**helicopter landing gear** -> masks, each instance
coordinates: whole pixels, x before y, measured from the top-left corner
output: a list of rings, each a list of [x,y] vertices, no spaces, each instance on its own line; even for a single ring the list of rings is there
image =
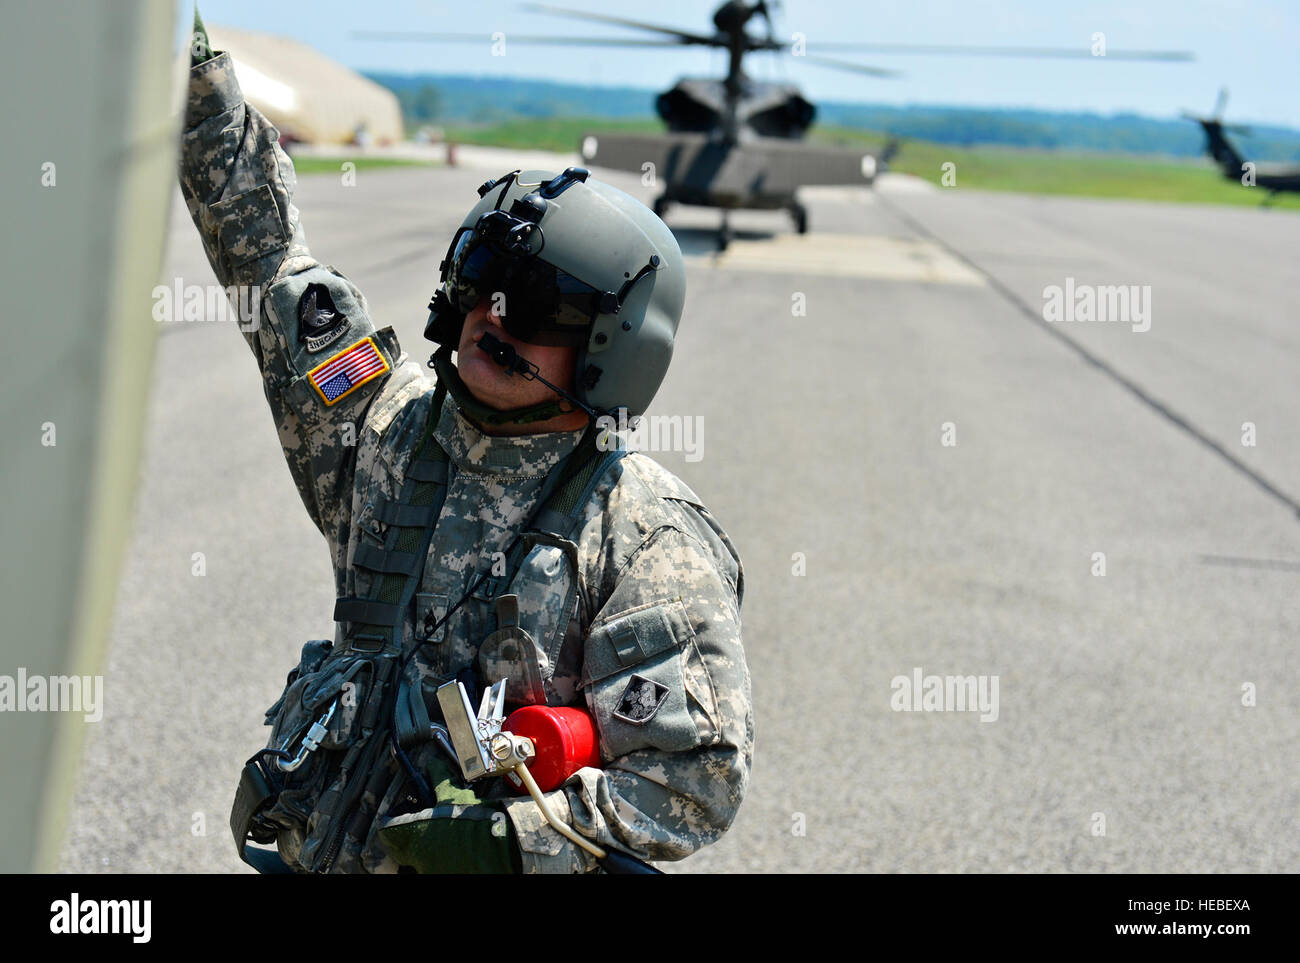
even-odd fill
[[[729,224],[728,213],[725,209],[722,213],[722,219],[717,238],[717,248],[720,253],[726,250],[732,237],[732,232]]]
[[[807,209],[801,204],[795,202],[789,207],[789,211],[792,217],[798,234],[806,234],[808,227],[808,218]]]

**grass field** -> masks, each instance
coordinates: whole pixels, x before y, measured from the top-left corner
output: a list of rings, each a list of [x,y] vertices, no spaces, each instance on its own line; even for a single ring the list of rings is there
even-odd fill
[[[520,120],[479,127],[448,126],[443,133],[447,139],[459,143],[506,147],[527,150],[542,150],[568,152],[576,151],[583,135],[594,130],[624,133],[656,133],[664,131],[663,124],[653,119],[624,121],[605,119],[581,118],[545,118],[534,120]]]
[[[1129,156],[1020,150],[992,147],[962,148],[917,140],[905,140],[890,169],[919,176],[940,186],[945,162],[955,164],[956,187],[1008,191],[1179,202],[1260,205],[1267,196],[1263,190],[1246,188],[1223,178],[1207,159],[1187,162]],[[448,127],[445,136],[458,143],[570,152],[576,150],[582,134],[594,131],[649,133],[662,131],[662,125],[654,120],[615,121],[589,118],[549,118],[534,120],[522,120],[482,127]],[[886,136],[847,128],[815,127],[808,138],[814,143],[859,147],[880,147]],[[1272,201],[1279,208],[1300,209],[1300,194],[1282,194]]]
[[[426,167],[435,165],[423,161],[387,158],[360,157],[354,158],[343,158],[298,156],[292,158],[296,174],[300,176],[319,174],[341,174],[343,170],[342,165],[349,160],[356,165],[356,170],[362,170],[409,166]]]

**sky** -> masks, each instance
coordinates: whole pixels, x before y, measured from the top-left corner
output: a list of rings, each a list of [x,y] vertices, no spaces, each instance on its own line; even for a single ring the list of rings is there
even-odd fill
[[[904,72],[902,79],[876,79],[801,63],[796,57],[755,54],[746,59],[746,71],[756,78],[794,82],[809,99],[894,104],[929,104],[1136,113],[1158,117],[1175,117],[1181,108],[1208,114],[1221,86],[1230,90],[1225,116],[1232,121],[1300,126],[1300,1],[1267,2],[1119,2],[1115,0],[1066,4],[1053,0],[991,2],[832,0],[786,0],[775,17],[778,40],[803,33],[809,54],[817,54],[817,40],[912,43],[1090,47],[1094,34],[1103,33],[1108,49],[1184,49],[1197,55],[1194,63],[1128,63],[1100,58],[1060,61],[824,52],[828,55]],[[310,2],[251,0],[201,0],[204,21],[294,37],[356,70],[520,77],[583,84],[668,88],[681,76],[720,75],[726,67],[723,53],[698,49],[610,49],[511,45],[510,33],[621,37],[646,36],[628,29],[529,12],[518,3],[487,0],[454,3],[413,0],[314,0]],[[714,3],[683,0],[562,0],[555,4],[711,34]],[[386,43],[352,38],[353,30],[483,33],[483,44]],[[504,55],[492,55],[490,35],[500,30],[506,38]]]

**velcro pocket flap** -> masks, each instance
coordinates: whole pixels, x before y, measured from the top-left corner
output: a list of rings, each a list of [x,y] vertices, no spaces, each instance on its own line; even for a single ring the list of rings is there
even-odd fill
[[[584,664],[584,684],[588,706],[596,720],[602,755],[608,761],[639,749],[651,748],[666,751],[682,751],[701,745],[701,736],[689,710],[683,670],[683,650],[695,638],[680,599],[668,602],[652,603],[614,618],[589,634]]]
[[[590,630],[584,668],[584,684],[595,683],[634,667],[671,649],[679,649],[695,638],[684,607],[679,598],[644,605],[619,615]]]
[[[231,268],[237,268],[249,262],[287,247],[289,238],[270,185],[264,184],[254,189],[216,203],[210,206],[211,215],[217,220],[222,253]]]

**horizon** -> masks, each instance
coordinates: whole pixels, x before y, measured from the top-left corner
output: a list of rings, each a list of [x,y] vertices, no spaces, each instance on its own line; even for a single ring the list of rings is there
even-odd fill
[[[994,105],[930,102],[849,101],[832,98],[822,98],[814,101],[814,105],[830,104],[840,106],[907,110],[912,109],[1002,113],[1022,112],[1069,116],[1095,116],[1101,118],[1134,117],[1148,121],[1185,123],[1189,120],[1180,113],[1169,115],[1152,114],[1122,107],[1110,111],[1093,108],[1065,109],[1019,104],[998,104]],[[498,76],[424,71],[367,70],[356,71],[371,80],[378,76],[412,78],[445,79],[545,84],[580,89],[588,87],[614,91],[644,92],[654,96],[661,92],[657,87],[624,83],[599,84],[523,75]],[[1247,124],[1260,129],[1272,129],[1300,135],[1300,127],[1267,122],[1234,119],[1224,119],[1227,124]],[[647,111],[647,117],[657,117],[652,106]]]

